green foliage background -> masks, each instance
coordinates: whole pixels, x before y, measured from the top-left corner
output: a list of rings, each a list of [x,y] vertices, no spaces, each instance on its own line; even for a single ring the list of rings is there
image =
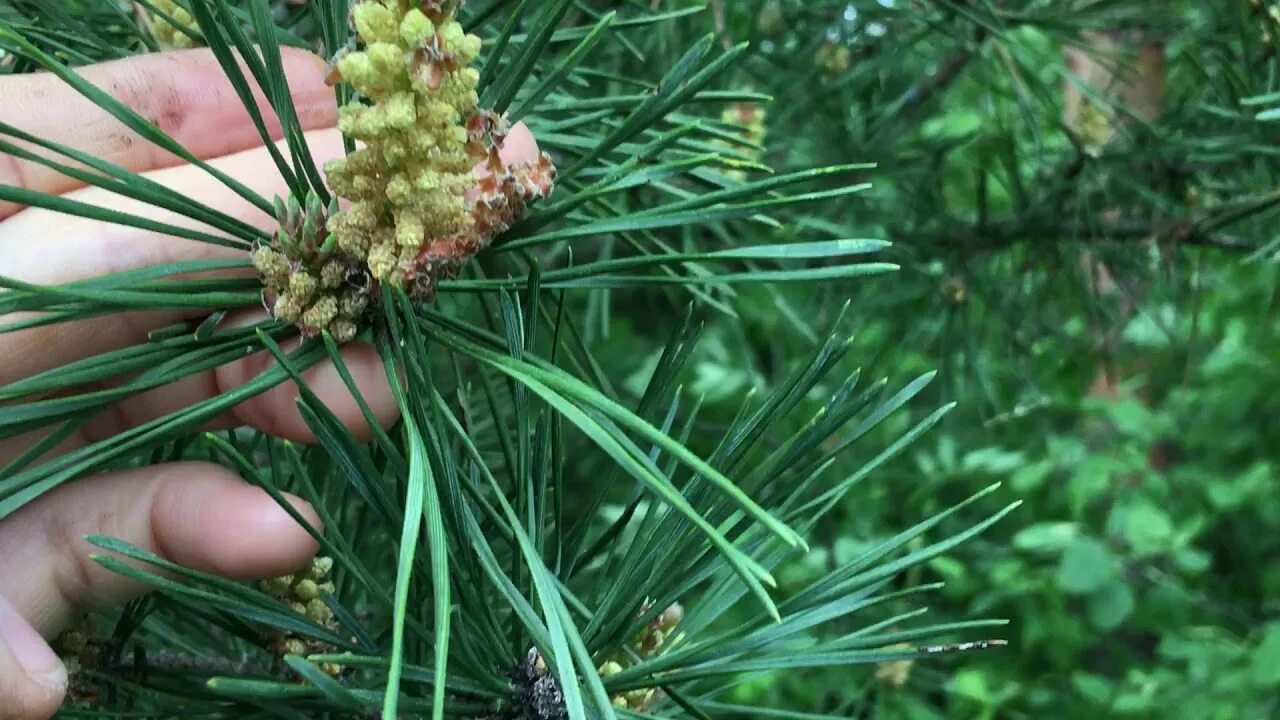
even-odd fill
[[[784,171],[843,163],[877,163],[853,173],[873,186],[865,193],[769,210],[776,223],[686,223],[664,230],[661,241],[687,250],[806,239],[883,238],[895,243],[878,257],[901,265],[899,272],[854,280],[743,286],[694,298],[713,308],[681,371],[666,380],[702,402],[682,435],[699,457],[713,457],[727,428],[736,427],[747,391],[785,388],[800,359],[812,355],[843,310],[852,339],[846,354],[761,441],[766,451],[802,431],[854,371],[898,385],[937,369],[939,378],[837,460],[832,475],[849,477],[940,407],[958,404],[934,429],[859,483],[809,533],[810,550],[776,564],[781,599],[797,593],[908,527],[980,494],[965,512],[941,518],[940,536],[959,534],[1018,499],[1023,509],[981,536],[904,571],[895,590],[946,583],[928,602],[933,623],[1008,617],[1008,627],[977,631],[1006,638],[1010,645],[980,654],[913,661],[892,678],[888,662],[775,670],[718,688],[711,715],[801,718],[1267,718],[1280,714],[1280,497],[1275,479],[1280,443],[1280,321],[1274,260],[1280,255],[1275,208],[1280,202],[1280,13],[1272,2],[1115,0],[853,0],[604,3],[582,1],[567,12],[580,23],[612,8],[625,13],[672,12],[671,19],[624,37],[643,51],[643,64],[622,44],[592,56],[591,73],[573,76],[586,103],[554,97],[529,119],[548,149],[581,152],[587,140],[571,119],[645,92],[706,33],[723,49],[750,42],[704,98],[681,109],[715,129],[701,147],[722,150],[753,179]],[[1062,119],[1065,47],[1080,44],[1086,31],[1121,29],[1162,40],[1168,71],[1164,113],[1157,122],[1133,121],[1095,157]],[[582,288],[567,301],[594,373],[629,401],[647,397],[689,293],[646,285]],[[767,108],[763,153],[731,144],[734,128],[717,123],[721,109],[737,101]],[[564,465],[565,498],[591,498],[608,460],[585,451]],[[842,619],[795,633],[776,652],[841,638],[859,626]],[[642,188],[617,199],[619,216],[642,211],[667,191]],[[635,246],[610,235],[591,247],[596,260],[625,256]],[[1084,253],[1105,263],[1120,289],[1100,295]],[[603,519],[618,518],[636,497],[615,492],[600,500]],[[878,619],[913,612],[920,600],[890,598]],[[128,41],[101,35],[86,44],[101,58]],[[1091,392],[1102,368],[1117,379],[1112,393]],[[816,178],[814,191],[839,189],[845,176]],[[734,605],[720,622],[752,617],[752,609]],[[544,70],[573,47],[550,47]],[[1127,108],[1102,102],[1108,113],[1127,118]],[[912,537],[905,550],[925,549],[925,539]],[[558,247],[544,261],[564,261]]]
[[[796,219],[892,238],[902,271],[850,292],[860,321],[854,353],[877,371],[940,367],[934,401],[960,403],[937,430],[851,495],[840,514],[823,521],[824,544],[783,576],[796,584],[851,556],[901,522],[999,480],[1025,505],[1011,522],[931,563],[915,577],[948,583],[933,608],[955,618],[987,613],[1011,619],[1008,649],[935,665],[916,663],[904,686],[841,669],[757,681],[740,692],[813,712],[859,717],[1086,718],[1268,718],[1280,713],[1280,573],[1277,564],[1278,367],[1276,164],[1276,4],[1244,2],[899,2],[726,3],[725,35],[754,42],[758,52],[743,69],[743,84],[776,95],[769,122],[769,157],[780,164],[854,158],[878,161],[871,196]],[[1168,77],[1164,116],[1154,124],[1136,123],[1094,158],[1083,156],[1062,117],[1065,47],[1079,46],[1084,30],[1138,28],[1141,37],[1163,39]],[[753,356],[765,378],[778,347],[803,343],[775,296],[757,291],[745,326],[723,327],[719,356],[708,352],[700,379],[713,395],[729,396],[755,379],[720,359]],[[1107,262],[1129,302],[1096,295],[1078,256],[1084,249]],[[779,295],[806,318],[843,298],[790,288]],[[816,62],[824,46],[850,48],[849,67],[832,73]],[[1090,388],[1101,367],[1115,368],[1119,392],[1101,397]]]

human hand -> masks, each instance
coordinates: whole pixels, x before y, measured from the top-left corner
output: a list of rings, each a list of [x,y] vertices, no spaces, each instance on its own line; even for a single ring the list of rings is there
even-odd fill
[[[295,570],[313,556],[317,547],[310,535],[264,492],[215,464],[181,463],[99,475],[53,490],[0,522],[0,720],[31,720],[50,717],[60,705],[68,679],[65,668],[46,642],[81,611],[123,602],[148,588],[106,571],[91,560],[85,534],[109,535],[196,569],[238,579],[276,576]],[[137,57],[84,69],[83,76],[144,115],[192,152],[267,198],[288,193],[248,116],[210,52],[199,50]],[[150,145],[50,74],[6,77],[0,80],[0,121],[114,162],[269,232],[275,221],[207,174]],[[235,250],[36,209],[0,204],[0,275],[38,284],[57,284],[159,263],[235,257]],[[0,386],[93,354],[144,342],[149,331],[188,319],[171,311],[119,314],[0,335]],[[275,362],[264,352],[118,403],[57,448],[63,453],[247,383]],[[301,122],[318,165],[343,153],[332,89],[326,86],[324,62],[306,53],[285,51],[284,62]],[[96,188],[82,187],[51,169],[0,155],[0,182],[180,225],[192,225],[190,220]],[[285,384],[237,406],[213,427],[250,426],[303,443],[314,440],[296,409],[297,388]],[[375,350],[353,343],[343,348],[343,359],[378,421],[390,424],[398,411]],[[358,437],[370,433],[357,404],[332,365],[319,365],[304,374],[307,384]],[[502,152],[508,162],[534,161],[539,153],[532,136],[523,125],[514,127]],[[32,443],[30,437],[0,441],[0,467]],[[318,530],[319,519],[305,500],[288,496],[297,511]],[[251,322],[255,312],[228,318],[229,323]],[[263,117],[274,117],[262,98]]]

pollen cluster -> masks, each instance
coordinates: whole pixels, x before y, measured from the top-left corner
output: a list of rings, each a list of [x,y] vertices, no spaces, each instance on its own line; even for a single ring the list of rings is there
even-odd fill
[[[144,10],[142,12],[147,15],[147,25],[160,48],[166,50],[195,48],[198,42],[178,27],[194,30],[196,25],[195,20],[191,14],[174,0],[153,0],[152,5],[164,15],[151,14]],[[166,19],[165,14],[173,20]]]
[[[683,633],[677,632],[677,627],[683,619],[683,608],[678,602],[666,608],[643,628],[631,642],[630,653],[621,654],[603,664],[599,670],[601,677],[610,677],[624,671],[633,655],[643,661],[662,655],[684,639]],[[611,699],[616,708],[638,712],[648,712],[662,696],[659,689],[651,688],[639,688],[615,695]],[[654,606],[647,601],[641,609],[641,614],[647,614]]]
[[[751,162],[760,164],[764,159],[763,147],[767,133],[767,114],[765,109],[756,103],[742,102],[734,104],[722,111],[721,122],[737,126],[739,136],[751,145],[746,150]],[[725,174],[737,180],[745,180],[748,174],[740,169],[731,169]],[[736,150],[742,150],[741,146],[733,145],[723,141],[718,142],[723,147],[732,147]]]
[[[64,704],[71,707],[92,708],[98,700],[99,679],[94,678],[93,674],[98,671],[107,652],[107,642],[99,636],[97,618],[84,614],[53,640],[51,647],[57,653],[68,673],[68,682],[66,698]]]
[[[364,259],[374,281],[410,289],[412,294],[430,297],[440,276],[453,271],[509,225],[530,199],[549,193],[552,171],[545,155],[539,167],[506,168],[499,151],[507,133],[504,120],[478,109],[478,71],[471,65],[481,50],[481,39],[465,32],[454,16],[457,4],[430,0],[363,0],[352,8],[353,25],[364,50],[346,54],[335,63],[338,75],[370,103],[355,102],[341,109],[338,128],[365,146],[325,167],[333,191],[351,204],[328,224],[342,253]]]
[[[300,326],[307,335],[327,330],[338,342],[350,341],[357,333],[357,324],[368,305],[368,280],[366,271],[360,262],[338,251],[335,239],[327,229],[328,220],[339,212],[336,198],[326,206],[314,193],[307,197],[304,205],[292,197],[287,201],[277,199],[275,211],[279,225],[273,245],[260,245],[252,255],[253,263],[266,287],[267,300],[274,318]]]
[[[901,687],[909,680],[914,662],[909,659],[880,662],[876,664],[874,676],[877,681],[893,687]],[[883,648],[887,651],[900,651],[913,649],[909,643],[899,643]]]
[[[831,80],[836,79],[848,71],[852,64],[852,51],[849,46],[844,44],[829,41],[822,44],[816,52],[815,63],[821,70],[826,79]]]
[[[404,12],[401,0],[371,1],[355,4],[351,14],[363,51],[348,53],[335,64],[340,77],[373,104],[351,103],[340,110],[339,129],[366,146],[325,168],[333,191],[353,202],[329,224],[343,253],[366,258],[373,279],[403,286],[425,237],[457,236],[470,228],[464,194],[477,181],[472,168],[480,158],[479,148],[469,146],[465,120],[476,110],[479,73],[469,65],[480,51],[481,39],[465,33],[457,21],[436,11],[433,18],[417,6]]]
[[[350,9],[355,43],[334,60],[330,81],[349,84],[357,96],[339,112],[339,130],[357,143],[357,150],[324,166],[328,185],[341,204],[303,207],[301,227],[289,205],[276,243],[257,249],[254,259],[275,317],[297,324],[306,335],[328,330],[339,342],[355,337],[360,317],[379,285],[404,290],[415,300],[432,300],[441,280],[454,277],[468,260],[514,224],[530,203],[551,193],[556,170],[545,153],[532,162],[509,164],[501,153],[509,131],[505,119],[478,107],[479,72],[471,66],[481,49],[481,39],[466,33],[456,19],[458,0],[357,0]]]
[[[320,557],[313,559],[305,569],[298,573],[265,580],[260,583],[261,590],[318,625],[334,630],[338,627],[331,610],[322,597],[324,593],[334,593],[335,587],[330,577],[333,564],[332,558]],[[287,654],[305,657],[312,654],[328,652],[333,648],[322,642],[277,630],[270,641],[270,648],[281,655]],[[321,666],[326,673],[337,676],[343,670],[335,665],[326,663]]]

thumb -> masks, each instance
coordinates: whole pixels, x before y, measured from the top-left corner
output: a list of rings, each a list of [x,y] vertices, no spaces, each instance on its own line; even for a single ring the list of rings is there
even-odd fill
[[[0,595],[0,720],[44,720],[51,717],[60,707],[67,685],[67,671],[59,658],[41,636],[9,603],[4,597]]]

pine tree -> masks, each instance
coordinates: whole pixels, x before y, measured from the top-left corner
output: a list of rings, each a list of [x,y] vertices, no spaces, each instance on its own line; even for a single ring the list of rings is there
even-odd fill
[[[766,162],[779,167],[816,162],[874,162],[875,199],[817,205],[795,218],[816,232],[885,238],[894,242],[884,256],[902,267],[890,292],[874,283],[850,289],[860,306],[882,308],[888,336],[909,338],[904,347],[942,347],[944,397],[978,399],[988,420],[1053,406],[1059,400],[1034,381],[1052,370],[1104,385],[1118,361],[1114,337],[1148,297],[1188,297],[1202,292],[1209,268],[1276,259],[1277,176],[1274,162],[1277,52],[1280,8],[1269,0],[1152,3],[1145,0],[779,2],[717,3],[723,42],[751,42],[755,50],[739,69],[741,85],[772,96]],[[1079,315],[1093,318],[1082,338],[1070,329]],[[1005,355],[1010,362],[993,362],[987,352]],[[893,312],[909,302],[912,313]]]
[[[94,156],[40,138],[39,128],[0,126],[0,150],[182,218],[181,223],[108,210],[7,185],[0,200],[243,251],[235,261],[179,262],[52,287],[1,279],[0,314],[37,313],[6,322],[5,332],[127,311],[166,309],[198,318],[152,332],[146,342],[101,353],[0,388],[4,438],[39,432],[42,439],[0,472],[0,519],[62,485],[104,470],[184,459],[215,460],[278,498],[294,492],[314,504],[324,524],[321,558],[291,576],[239,584],[174,564],[116,539],[89,537],[105,568],[155,585],[157,592],[63,638],[78,663],[75,716],[466,718],[707,717],[772,711],[734,706],[726,692],[751,673],[888,662],[993,645],[993,619],[944,624],[917,620],[932,584],[900,584],[901,575],[980,533],[1013,508],[984,516],[974,506],[995,488],[927,516],[780,599],[768,586],[847,491],[941,419],[943,406],[870,453],[858,441],[920,394],[933,378],[865,381],[854,367],[844,311],[815,324],[774,289],[790,285],[842,293],[896,265],[867,259],[888,245],[849,219],[876,202],[854,197],[919,149],[900,141],[903,124],[1002,31],[987,3],[928,3],[927,14],[971,24],[949,64],[896,100],[846,96],[877,110],[857,119],[865,143],[799,133],[865,78],[919,63],[862,65],[857,48],[839,42],[843,3],[744,3],[734,8],[573,0],[15,1],[0,6],[5,72],[48,71],[158,147],[200,166],[279,225],[268,233]],[[214,53],[269,145],[268,124],[251,91],[261,91],[286,139],[275,159],[289,197],[266,198],[200,161],[78,71],[94,61],[202,45]],[[776,311],[809,346],[779,363],[760,393],[744,393],[709,443],[699,400],[681,388],[703,327],[737,323],[742,294],[758,286],[777,301]],[[255,352],[276,361],[263,374],[234,390],[50,460],[45,452],[113,405]],[[362,444],[307,387],[301,373],[322,362],[333,363],[353,391],[340,347],[365,342],[382,356],[401,419]],[[349,156],[324,168],[313,161],[283,73],[282,46],[317,51],[329,60]],[[299,410],[319,444],[304,447],[244,429],[207,433],[202,427],[227,409],[282,383],[296,383]],[[524,123],[548,156],[512,164],[502,155],[515,123]],[[643,321],[636,338],[610,340],[602,329],[624,312]],[[771,107],[763,91],[794,90],[799,80],[823,89]],[[228,326],[233,311],[266,306],[271,316],[251,326]],[[813,641],[810,629],[837,625],[841,632]]]

